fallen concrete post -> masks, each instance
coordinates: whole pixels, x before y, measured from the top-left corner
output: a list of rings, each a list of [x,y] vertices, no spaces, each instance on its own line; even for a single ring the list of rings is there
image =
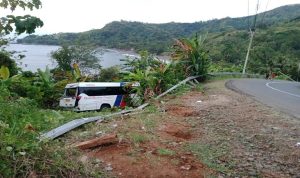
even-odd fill
[[[102,137],[100,137],[86,141],[80,143],[74,146],[78,148],[79,148],[83,150],[83,149],[87,149],[100,146],[107,145],[111,144],[118,143],[119,140],[118,139],[116,134],[109,134],[111,135],[106,135]]]

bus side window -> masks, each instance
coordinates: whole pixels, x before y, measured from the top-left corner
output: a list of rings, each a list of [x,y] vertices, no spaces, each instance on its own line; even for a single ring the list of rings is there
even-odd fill
[[[128,94],[123,87],[80,87],[78,91],[78,95],[83,93],[89,96],[98,96],[115,95],[123,95]]]
[[[100,96],[105,95],[105,91],[106,87],[83,87],[79,89],[79,94],[83,93],[89,96]]]
[[[122,88],[124,87],[109,87],[111,88],[107,88],[107,94],[110,95],[124,95],[128,93]]]

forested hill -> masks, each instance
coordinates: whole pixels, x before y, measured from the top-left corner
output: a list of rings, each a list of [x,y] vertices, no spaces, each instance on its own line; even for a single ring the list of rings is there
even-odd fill
[[[57,34],[40,36],[32,35],[18,40],[18,43],[41,44],[59,45],[64,44],[75,44],[73,43],[94,44],[110,48],[131,49],[139,50],[144,49],[154,53],[160,53],[168,50],[172,43],[174,38],[188,37],[193,35],[198,32],[203,33],[213,33],[228,32],[236,30],[247,30],[253,22],[254,16],[249,17],[233,18],[226,18],[207,21],[203,22],[187,23],[176,23],[154,24],[135,22],[121,21],[111,22],[101,29],[98,29],[80,33],[61,33]],[[257,22],[258,28],[265,29],[272,25],[279,24],[297,18],[300,14],[300,4],[294,5],[283,6],[258,15]]]
[[[277,69],[290,74],[297,73],[297,68],[300,61],[300,17],[287,22],[271,26],[269,28],[257,30],[254,39],[250,56],[251,59],[249,65],[252,71],[260,73],[261,71],[265,71],[269,68]],[[211,58],[216,62],[223,62],[238,65],[236,66],[241,66],[244,62],[249,41],[249,33],[244,30],[235,30],[226,32],[212,33],[207,36],[205,45],[207,49],[209,49]]]

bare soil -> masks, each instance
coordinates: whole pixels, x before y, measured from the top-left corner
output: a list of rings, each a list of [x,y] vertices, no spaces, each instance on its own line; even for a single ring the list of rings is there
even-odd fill
[[[199,145],[207,145],[214,150],[222,150],[222,154],[217,154],[213,163],[224,168],[224,172],[219,175],[226,177],[291,177],[300,177],[300,147],[295,146],[300,140],[300,122],[298,117],[298,119],[277,111],[258,102],[248,96],[233,92],[223,87],[225,82],[223,81],[206,84],[206,98],[204,102],[200,104],[194,104],[193,107],[199,111],[199,119],[195,127],[202,127],[204,133],[197,143]]]
[[[232,91],[224,87],[224,81],[218,81],[205,84],[205,92],[191,91],[181,96],[169,96],[155,104],[158,109],[149,110],[145,113],[113,119],[109,122],[90,127],[87,136],[82,140],[95,137],[100,134],[113,133],[118,134],[119,142],[115,144],[83,151],[86,156],[100,164],[100,168],[106,170],[110,176],[115,177],[205,177],[218,177],[300,177],[300,147],[295,146],[300,140],[300,124],[299,120],[276,111],[259,103],[251,98]]]

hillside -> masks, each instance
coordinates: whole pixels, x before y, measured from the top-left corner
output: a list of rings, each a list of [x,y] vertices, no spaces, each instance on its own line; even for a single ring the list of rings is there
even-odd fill
[[[248,69],[252,72],[265,74],[268,70],[276,71],[280,71],[291,76],[296,80],[299,75],[297,71],[300,60],[300,18],[296,18],[296,19],[283,23],[271,26],[266,29],[257,30],[254,39],[249,62]],[[213,33],[208,35],[206,42],[206,48],[209,50],[211,58],[216,62],[220,64],[225,63],[235,64],[241,70],[244,62],[249,41],[249,35],[247,31],[243,30],[234,30],[236,31]]]
[[[57,34],[40,36],[32,35],[18,40],[18,43],[41,44],[57,45],[79,43],[93,44],[110,48],[131,49],[137,50],[145,49],[154,53],[161,53],[167,51],[171,45],[174,38],[189,37],[198,32],[203,33],[213,33],[228,32],[236,30],[247,30],[253,21],[254,16],[249,16],[249,17],[217,19],[203,22],[187,23],[174,23],[176,22],[161,24],[153,24],[137,22],[119,21],[111,22],[101,29],[98,29],[80,33],[61,33]],[[257,22],[259,28],[266,28],[272,25],[278,24],[296,18],[300,13],[300,4],[296,5],[283,6],[269,11],[264,14],[259,14]]]

